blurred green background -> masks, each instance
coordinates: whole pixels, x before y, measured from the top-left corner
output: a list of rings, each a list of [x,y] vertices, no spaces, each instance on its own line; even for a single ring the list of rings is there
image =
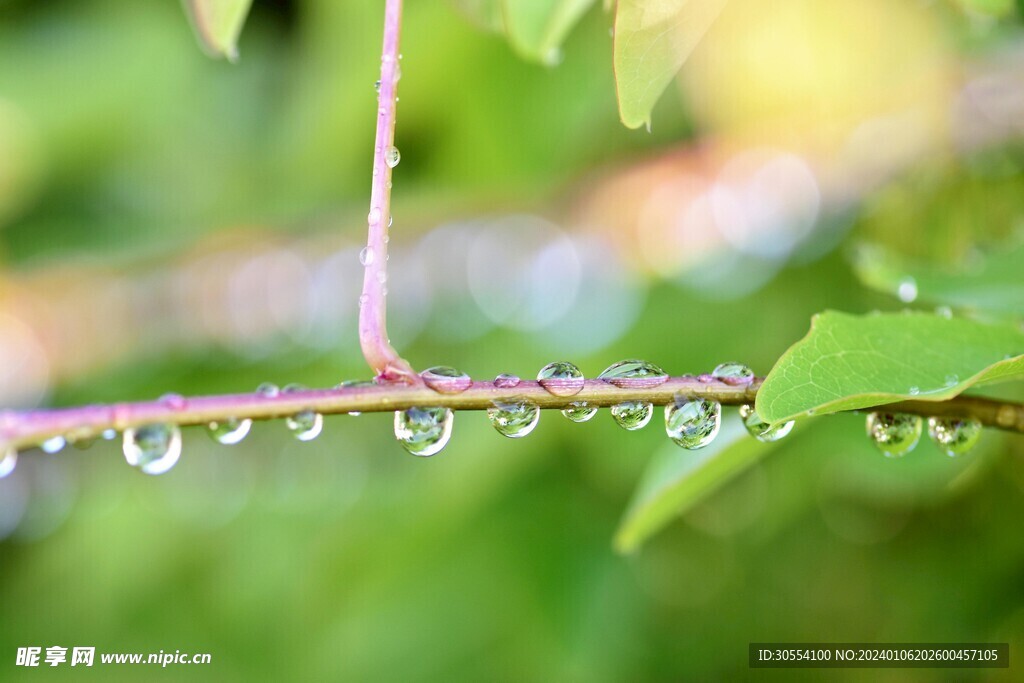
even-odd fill
[[[501,438],[481,413],[457,413],[452,442],[434,459],[411,458],[392,439],[390,415],[330,416],[320,439],[300,444],[278,423],[257,424],[242,445],[222,448],[199,430],[188,430],[181,462],[164,477],[146,477],[126,466],[114,442],[48,455],[31,449],[0,488],[0,678],[69,676],[68,666],[27,671],[13,666],[17,646],[95,646],[98,652],[209,651],[211,666],[171,666],[157,675],[175,680],[697,680],[746,678],[748,641],[1011,641],[1012,658],[1024,648],[1024,445],[1020,438],[987,432],[975,454],[952,461],[925,440],[906,460],[887,461],[865,440],[862,416],[843,415],[800,426],[773,454],[688,511],[634,555],[618,555],[610,541],[649,459],[688,456],[664,438],[658,412],[648,429],[627,434],[604,413],[580,426],[552,412],[521,442]],[[1022,238],[1024,55],[1020,17],[1010,1],[756,3],[735,1],[654,111],[653,132],[627,130],[617,120],[608,15],[595,7],[569,37],[557,68],[529,64],[446,2],[408,3],[403,32],[390,295],[393,341],[416,368],[449,363],[479,378],[509,371],[529,378],[549,360],[572,360],[590,377],[620,358],[645,357],[675,374],[706,372],[720,362],[739,359],[764,375],[819,310],[929,309],[946,302],[905,296],[867,276],[858,246],[869,243],[894,259],[968,277]],[[255,0],[236,66],[203,57],[177,2],[99,0],[0,0],[0,397],[7,406],[60,405],[247,390],[264,381],[324,386],[369,375],[358,353],[355,320],[370,176],[382,8],[379,3],[325,0]],[[762,677],[837,680],[946,680],[942,670],[789,670]],[[96,666],[85,674],[103,680],[150,680],[152,667]],[[1013,680],[1013,671],[957,671],[968,679]],[[982,301],[956,313],[992,318]]]

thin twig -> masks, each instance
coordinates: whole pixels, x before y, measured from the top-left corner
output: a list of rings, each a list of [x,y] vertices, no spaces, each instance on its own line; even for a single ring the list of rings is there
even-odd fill
[[[386,0],[384,29],[370,208],[368,216],[368,239],[362,258],[365,270],[362,294],[360,298],[359,337],[363,355],[380,380],[420,384],[421,380],[406,360],[401,358],[390,343],[386,326],[387,264],[388,258],[388,229],[391,221],[390,200],[392,169],[386,160],[394,144],[396,113],[400,31],[402,8],[402,0]]]
[[[59,435],[71,440],[94,438],[107,429],[119,430],[154,423],[171,423],[179,425],[203,425],[232,418],[262,420],[286,417],[305,410],[328,414],[356,412],[385,412],[417,407],[446,407],[458,410],[481,410],[493,406],[495,402],[529,401],[545,409],[560,409],[578,401],[597,407],[606,407],[629,401],[645,401],[660,405],[668,404],[678,395],[711,399],[726,405],[753,404],[761,379],[745,386],[732,386],[718,381],[704,382],[691,376],[671,378],[655,387],[622,388],[601,380],[586,380],[582,389],[573,396],[555,396],[535,381],[523,380],[513,388],[499,387],[492,382],[475,382],[461,393],[440,393],[424,385],[384,384],[264,395],[259,393],[186,398],[175,396],[156,401],[33,411],[7,411],[0,414],[0,437],[5,447],[27,448]],[[973,418],[988,426],[1024,433],[1024,404],[963,396],[940,402],[909,401],[884,405],[884,411],[934,416]]]

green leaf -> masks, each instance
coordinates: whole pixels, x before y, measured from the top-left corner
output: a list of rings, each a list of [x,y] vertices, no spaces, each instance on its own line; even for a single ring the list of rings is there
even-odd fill
[[[560,58],[559,48],[568,33],[586,11],[593,5],[595,0],[503,0],[502,4],[505,30],[512,47],[523,56],[550,65],[556,64]]]
[[[503,8],[501,0],[453,0],[454,4],[474,23],[483,29],[497,33],[504,32]]]
[[[872,314],[863,316],[827,311],[814,317],[809,334],[789,349],[777,362],[758,391],[755,409],[764,420],[776,423],[811,414],[821,414],[862,408],[910,399],[932,401],[946,400],[975,385],[1024,377],[1024,332],[1014,325],[990,324],[923,313]]]
[[[724,422],[716,439],[705,448],[695,451],[686,451],[672,443],[657,453],[651,461],[616,533],[614,544],[618,552],[627,553],[635,551],[651,536],[727,482],[762,458],[781,442],[763,443],[749,436],[738,420]]]
[[[249,11],[252,0],[183,0],[185,8],[201,45],[207,53],[214,57],[225,57],[230,61],[236,61],[238,57],[237,41]]]
[[[862,246],[855,255],[853,263],[855,273],[865,285],[879,291],[900,296],[902,288],[912,287],[913,296],[932,303],[1002,314],[1006,313],[1018,315],[1024,307],[1024,281],[1021,277],[1020,267],[1024,260],[1024,243],[997,251],[982,258],[977,265],[968,269],[943,268],[923,263],[902,259],[893,253],[873,245]]]
[[[650,124],[651,111],[665,89],[675,76],[688,56],[720,13],[727,0],[619,0],[615,17],[614,65],[620,116],[626,127],[635,128]]]

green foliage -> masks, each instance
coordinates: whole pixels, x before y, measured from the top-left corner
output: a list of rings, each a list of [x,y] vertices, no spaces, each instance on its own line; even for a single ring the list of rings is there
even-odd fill
[[[617,550],[624,553],[636,551],[648,538],[762,458],[782,441],[763,443],[751,438],[738,420],[725,421],[718,435],[709,446],[695,451],[686,451],[673,445],[666,446],[652,458],[616,533],[614,544]]]
[[[977,267],[960,267],[938,266],[901,257],[875,245],[865,245],[859,249],[853,263],[855,272],[864,284],[876,290],[897,295],[901,287],[911,283],[920,300],[949,305],[954,307],[1003,314],[1019,314],[1024,300],[1024,283],[1020,276],[1020,266],[1024,261],[1024,242],[998,251],[984,258],[979,258]]]
[[[570,31],[589,8],[595,4],[594,0],[454,0],[457,6],[480,26],[492,31],[504,33],[510,44],[522,58],[550,65],[560,62],[560,46]]]
[[[911,399],[935,401],[946,400],[975,385],[1024,377],[1024,334],[1017,326],[985,323],[916,312],[856,316],[833,311],[827,311],[813,317],[810,333],[786,352],[772,369],[758,393],[756,409],[764,420],[776,423],[812,414],[824,414]]]
[[[615,22],[614,64],[621,120],[631,129],[650,123],[651,110],[665,89],[675,76],[687,57],[719,14],[726,0],[618,0]]]
[[[239,35],[247,17],[252,0],[184,0],[184,5],[201,44],[207,53],[215,57],[225,57],[232,61],[237,59],[238,52],[237,43]]]

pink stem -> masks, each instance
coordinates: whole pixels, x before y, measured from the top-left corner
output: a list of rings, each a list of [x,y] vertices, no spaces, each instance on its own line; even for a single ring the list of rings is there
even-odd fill
[[[420,384],[422,380],[406,360],[401,358],[390,343],[386,327],[386,314],[388,229],[390,222],[390,194],[392,171],[386,160],[393,146],[396,112],[400,29],[402,5],[401,0],[386,0],[385,17],[370,209],[368,216],[368,236],[366,248],[363,253],[364,269],[363,291],[360,300],[359,331],[360,344],[365,358],[380,380]]]
[[[762,380],[758,378],[747,386],[737,386],[685,376],[669,378],[656,386],[620,387],[598,379],[586,380],[578,394],[566,396],[552,394],[537,382],[525,380],[513,387],[497,386],[492,382],[476,382],[460,393],[440,393],[424,385],[384,384],[282,393],[275,395],[256,394],[224,395],[187,398],[173,396],[155,401],[31,411],[0,411],[0,446],[19,448],[34,446],[57,435],[73,440],[94,438],[107,429],[122,430],[147,424],[203,425],[233,418],[262,420],[286,417],[305,410],[328,414],[359,412],[389,412],[419,406],[446,407],[456,410],[484,410],[499,402],[526,400],[546,409],[560,409],[578,401],[597,407],[606,407],[629,401],[645,401],[660,405],[668,404],[677,396],[706,398],[727,405],[753,404]],[[1024,432],[1024,405],[975,397],[959,396],[944,402],[908,401],[881,406],[880,410],[929,416],[974,418],[986,425],[1014,432]]]

